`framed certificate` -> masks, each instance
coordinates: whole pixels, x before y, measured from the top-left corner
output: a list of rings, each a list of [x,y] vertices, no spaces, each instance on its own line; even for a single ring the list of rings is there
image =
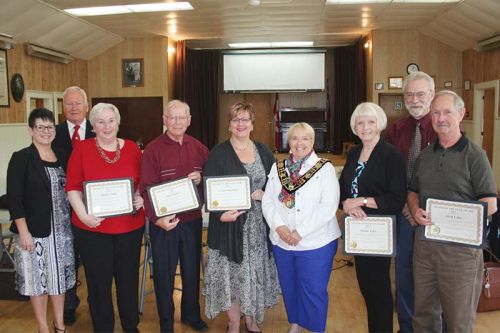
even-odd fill
[[[251,181],[249,175],[240,175],[238,176],[222,176],[204,177],[205,206],[207,211],[210,212],[235,210],[244,211],[250,210],[252,206],[251,193]]]
[[[166,182],[158,185],[152,186],[148,188],[148,195],[156,217],[160,217],[193,210],[200,208],[200,202],[197,190],[193,181],[187,177],[180,179]]]
[[[424,227],[423,239],[428,240],[459,244],[474,247],[481,248],[485,246],[486,232],[487,208],[487,204],[483,202],[473,201],[453,201],[431,198],[426,198],[426,211],[430,213],[432,225]]]
[[[109,217],[135,213],[135,209],[133,203],[134,192],[133,187],[133,182],[132,178],[123,178],[119,179],[114,179],[91,181],[85,181],[83,184],[83,193],[85,206],[88,214],[91,214],[97,217]]]
[[[390,257],[396,256],[396,231],[395,216],[370,215],[363,219],[351,217],[344,215],[344,240],[343,253],[347,255],[379,256]]]

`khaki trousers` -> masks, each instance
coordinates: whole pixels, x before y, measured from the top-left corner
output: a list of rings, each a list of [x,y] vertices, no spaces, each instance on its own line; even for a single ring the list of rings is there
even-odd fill
[[[421,234],[422,230],[418,230],[415,235],[414,258],[413,256],[415,292],[415,311],[413,321],[414,332],[419,333],[435,332],[440,333],[442,329],[441,316],[446,323],[448,333],[473,332],[473,327],[482,284],[483,254],[481,249],[421,240]]]

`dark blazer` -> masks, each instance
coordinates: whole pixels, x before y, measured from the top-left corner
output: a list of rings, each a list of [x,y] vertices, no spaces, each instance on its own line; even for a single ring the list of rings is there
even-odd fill
[[[35,237],[45,237],[49,236],[51,229],[52,197],[50,181],[36,147],[33,144],[28,147],[13,153],[8,166],[7,175],[7,192],[10,215],[11,219],[25,218],[30,233]],[[15,233],[19,233],[14,221],[9,229]],[[64,168],[66,162],[56,154],[56,155]]]
[[[366,207],[361,208],[368,214],[380,214],[395,215],[401,211],[406,201],[406,196],[407,192],[405,163],[401,154],[394,146],[380,139],[371,154],[363,172],[358,180],[358,189],[359,197],[373,197],[377,203],[378,209],[374,209]],[[352,198],[351,191],[351,185],[354,178],[357,165],[363,145],[361,143],[353,148],[348,155],[347,160],[340,177],[340,198],[342,202],[348,198]]]
[[[222,255],[226,256],[229,260],[237,263],[241,263],[243,256],[243,227],[246,220],[246,214],[240,215],[236,221],[232,223],[226,223],[219,221],[222,213],[210,212],[208,238],[207,244],[210,248],[219,250]],[[246,170],[228,140],[214,147],[210,152],[202,176],[246,175]],[[275,160],[274,156],[267,146],[259,142],[254,142],[264,166],[266,175],[263,175],[266,179]]]
[[[72,152],[73,148],[71,138],[69,133],[68,124],[66,120],[61,124],[56,125],[56,136],[52,144],[53,151],[57,151],[66,164],[67,163]],[[93,132],[93,128],[89,121],[87,120],[85,135],[85,139],[95,137],[95,133]]]

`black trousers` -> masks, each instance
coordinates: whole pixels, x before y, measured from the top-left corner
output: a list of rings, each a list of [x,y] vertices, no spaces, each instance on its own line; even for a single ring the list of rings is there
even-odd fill
[[[76,240],[74,243],[74,250],[75,272],[77,279],[74,286],[66,291],[65,296],[64,311],[67,312],[74,312],[80,303],[80,300],[77,295],[78,276],[79,260],[79,252],[76,245]]]
[[[150,224],[150,237],[152,246],[153,268],[153,277],[156,300],[161,332],[169,332],[173,331],[174,321],[174,313],[175,309],[173,299],[174,282],[177,265],[179,261],[182,281],[181,320],[194,321],[200,319],[200,308],[199,304],[200,282],[201,239],[202,225],[202,219],[200,218],[192,221],[179,223],[176,228],[169,231],[156,227],[154,224]]]
[[[125,332],[137,332],[137,326],[139,322],[138,305],[138,287],[141,244],[144,228],[140,228],[131,232],[123,234],[104,234],[85,230],[73,227],[75,238],[85,270],[88,290],[88,302],[92,320],[94,332],[113,332],[115,322],[112,295],[113,277],[115,281],[118,310],[122,327]]]
[[[368,328],[369,332],[393,332],[393,302],[391,289],[390,272],[391,257],[378,257],[356,256],[355,261],[356,275],[360,289],[365,301],[368,317]]]

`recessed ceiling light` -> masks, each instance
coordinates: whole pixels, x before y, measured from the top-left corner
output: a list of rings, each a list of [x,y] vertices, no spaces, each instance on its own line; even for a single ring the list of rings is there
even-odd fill
[[[169,3],[156,3],[140,4],[109,6],[91,7],[75,8],[65,9],[64,11],[70,14],[77,16],[95,16],[106,15],[123,14],[139,12],[146,12],[169,11],[189,10],[193,10],[193,8],[189,2],[173,2]]]

